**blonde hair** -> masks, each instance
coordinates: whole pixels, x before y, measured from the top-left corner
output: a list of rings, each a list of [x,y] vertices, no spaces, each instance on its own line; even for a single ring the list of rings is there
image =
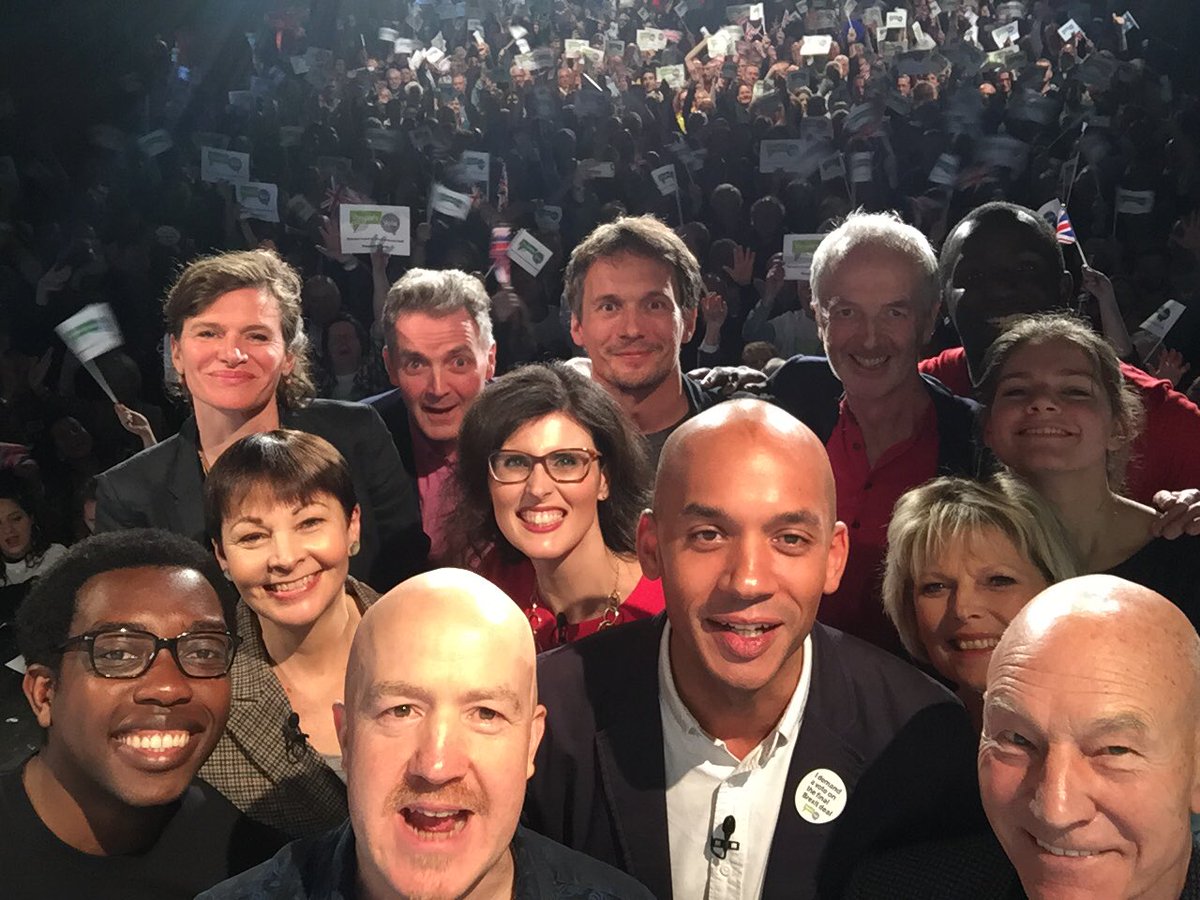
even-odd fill
[[[965,540],[991,527],[1006,536],[1020,553],[1039,570],[1049,584],[1083,573],[1063,527],[1052,511],[1034,491],[1014,476],[1000,473],[984,483],[957,477],[939,477],[907,492],[896,503],[888,529],[888,545],[882,589],[884,609],[909,653],[917,660],[928,661],[918,634],[914,606],[915,577],[955,542]]]

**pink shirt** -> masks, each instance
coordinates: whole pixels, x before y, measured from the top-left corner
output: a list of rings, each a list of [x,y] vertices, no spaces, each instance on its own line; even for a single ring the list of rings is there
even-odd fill
[[[432,564],[443,562],[446,554],[445,522],[452,505],[452,499],[446,496],[445,485],[452,475],[457,455],[454,448],[446,449],[446,445],[430,441],[415,424],[410,424],[423,528],[431,543],[429,558]]]

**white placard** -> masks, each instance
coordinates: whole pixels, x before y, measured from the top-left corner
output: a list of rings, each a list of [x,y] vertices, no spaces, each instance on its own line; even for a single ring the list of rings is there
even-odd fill
[[[250,179],[250,157],[248,153],[230,151],[204,146],[201,150],[201,180],[210,183],[224,182],[247,183]]]
[[[343,203],[339,205],[341,250],[342,254],[371,253],[381,248],[389,255],[407,256],[411,253],[410,236],[410,207]]]
[[[1122,32],[1127,33],[1134,29],[1140,29],[1140,27],[1133,15],[1129,10],[1126,10],[1122,17]]]
[[[758,3],[750,4],[749,16],[749,20],[761,22],[764,20],[764,4],[760,2]]]
[[[521,229],[511,240],[507,254],[510,259],[519,265],[532,276],[536,277],[548,262],[552,254],[551,250],[535,238],[525,229]]]
[[[170,149],[175,145],[169,132],[165,129],[160,128],[150,132],[138,138],[139,149],[147,156],[153,158]]]
[[[1161,342],[1187,309],[1184,305],[1174,300],[1167,300],[1157,311],[1140,324],[1140,330],[1150,333]]]
[[[379,40],[387,42],[393,42],[399,37],[398,33],[395,29],[386,27],[380,27],[377,33],[377,36]]]
[[[751,4],[738,4],[725,7],[727,21],[736,24],[740,24],[749,20]]]
[[[1075,34],[1082,34],[1083,30],[1076,22],[1074,18],[1071,18],[1063,25],[1058,29],[1058,33],[1061,39],[1065,42],[1069,41],[1073,38]]]
[[[308,60],[302,56],[293,56],[289,58],[294,75],[306,75],[310,70],[310,66]]]
[[[829,35],[806,35],[803,39],[800,52],[802,56],[808,56],[812,57],[823,56],[827,56],[830,52],[832,44],[832,37]]]
[[[411,55],[417,51],[423,49],[423,45],[421,41],[409,38],[397,38],[394,43],[394,52],[403,55]]]
[[[998,49],[1002,49],[1011,43],[1015,43],[1019,40],[1020,30],[1020,25],[1019,21],[1014,21],[1004,25],[1000,26],[994,29],[991,33],[993,41]]]
[[[660,29],[649,28],[636,30],[636,42],[638,49],[647,52],[657,52],[665,49],[667,45],[667,40],[664,31]]]
[[[434,184],[430,199],[430,207],[432,211],[444,214],[459,220],[465,220],[471,211],[471,197],[467,194],[451,190],[440,184]]]
[[[673,89],[678,90],[686,85],[686,74],[684,65],[678,64],[670,66],[661,66],[656,68],[656,75],[659,81],[669,84]]]
[[[275,183],[248,182],[234,185],[240,218],[272,222],[279,222],[278,201],[278,189]]]
[[[896,9],[886,13],[885,20],[885,27],[889,29],[895,28],[904,29],[907,25],[907,9]]]
[[[110,306],[105,303],[94,303],[87,306],[55,327],[56,332],[75,356],[82,362],[87,363],[106,352],[121,346],[123,342],[120,330]]]
[[[591,159],[580,160],[579,165],[582,179],[606,179],[615,177],[615,163]]]
[[[784,236],[783,249],[783,259],[785,271],[785,280],[808,280],[811,272],[811,266],[813,254],[825,236],[820,234],[788,234]]]
[[[667,164],[656,169],[651,172],[652,177],[661,194],[667,195],[678,192],[678,186],[674,164]]]
[[[801,140],[763,140],[760,144],[760,173],[772,173],[778,171],[793,173],[800,173],[804,171],[803,146]]]
[[[589,47],[588,41],[579,39],[565,39],[563,54],[565,58],[575,58],[579,57],[582,49]]]
[[[707,52],[710,58],[715,57],[720,57],[733,55],[736,43],[734,39],[724,31],[719,31],[707,38]]]
[[[483,186],[486,190],[490,185],[490,153],[475,151],[463,151],[460,158],[463,169],[470,183]]]
[[[535,219],[538,229],[546,231],[556,232],[559,230],[563,214],[562,207],[554,205],[542,205],[535,208]]]
[[[870,183],[873,179],[872,151],[859,151],[851,154],[850,167],[850,181],[855,184]]]
[[[1131,215],[1143,215],[1152,212],[1155,200],[1155,191],[1134,191],[1118,188],[1116,193],[1115,208],[1117,213]]]
[[[835,153],[821,161],[820,166],[820,176],[822,181],[830,181],[846,177],[846,171],[844,161],[841,153]]]
[[[947,186],[954,186],[957,182],[960,163],[959,158],[955,155],[943,153],[937,159],[928,177],[929,181],[935,184]]]

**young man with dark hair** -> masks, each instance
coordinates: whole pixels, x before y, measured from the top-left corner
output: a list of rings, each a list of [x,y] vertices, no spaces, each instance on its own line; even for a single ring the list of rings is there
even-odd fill
[[[135,530],[94,536],[77,545],[40,579],[17,614],[18,643],[27,665],[22,688],[45,735],[43,746],[16,771],[0,776],[0,817],[6,836],[0,851],[5,897],[191,898],[201,890],[268,857],[283,839],[246,819],[214,789],[194,778],[224,729],[230,706],[229,670],[237,645],[234,611],[236,600],[211,555],[187,538],[157,530]]]

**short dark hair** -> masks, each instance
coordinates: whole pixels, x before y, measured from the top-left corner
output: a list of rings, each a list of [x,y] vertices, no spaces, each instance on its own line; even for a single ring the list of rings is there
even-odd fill
[[[306,503],[319,494],[329,494],[337,500],[349,519],[357,503],[353,480],[345,459],[335,447],[322,437],[286,428],[245,436],[223,452],[206,477],[204,488],[204,507],[205,525],[209,536],[220,545],[222,523],[232,510],[254,492],[262,490],[282,503],[297,502]]]
[[[1007,201],[992,201],[983,204],[970,211],[954,227],[943,244],[939,257],[939,280],[943,289],[950,284],[964,238],[966,224],[996,219],[1007,219],[1016,224],[1028,227],[1037,238],[1041,249],[1056,262],[1059,272],[1063,271],[1065,266],[1063,252],[1054,228],[1037,212],[1021,205]]]
[[[458,442],[458,456],[452,487],[457,496],[450,525],[450,545],[462,553],[481,555],[491,545],[509,562],[523,557],[506,539],[496,521],[489,486],[489,459],[520,426],[550,414],[561,413],[578,422],[590,434],[601,457],[601,466],[608,480],[609,497],[599,505],[598,520],[605,545],[614,552],[627,555],[636,552],[636,526],[642,510],[649,507],[651,472],[645,440],[607,390],[565,363],[529,364],[505,374],[484,388],[464,416]]]
[[[200,314],[226,293],[247,288],[265,291],[275,298],[280,311],[282,336],[285,350],[294,356],[295,363],[292,372],[281,379],[277,391],[279,402],[286,408],[302,407],[315,395],[315,389],[309,368],[308,340],[303,326],[300,276],[291,265],[269,249],[228,252],[196,259],[183,269],[164,301],[164,317],[169,335],[177,340],[181,337],[185,321]],[[181,379],[179,387],[186,397],[186,386]]]
[[[625,216],[595,228],[572,252],[564,277],[566,299],[572,314],[577,319],[582,316],[584,284],[588,271],[596,261],[628,254],[665,262],[674,269],[677,304],[682,311],[697,310],[704,288],[698,262],[683,240],[659,220],[649,215],[632,217]]]
[[[110,571],[139,568],[185,569],[197,572],[212,586],[217,595],[228,631],[236,634],[236,615],[237,593],[225,578],[211,553],[189,538],[159,529],[132,529],[94,535],[74,545],[37,580],[18,610],[15,623],[18,647],[27,663],[43,665],[57,671],[63,658],[59,648],[68,637],[80,591],[90,579]]]

